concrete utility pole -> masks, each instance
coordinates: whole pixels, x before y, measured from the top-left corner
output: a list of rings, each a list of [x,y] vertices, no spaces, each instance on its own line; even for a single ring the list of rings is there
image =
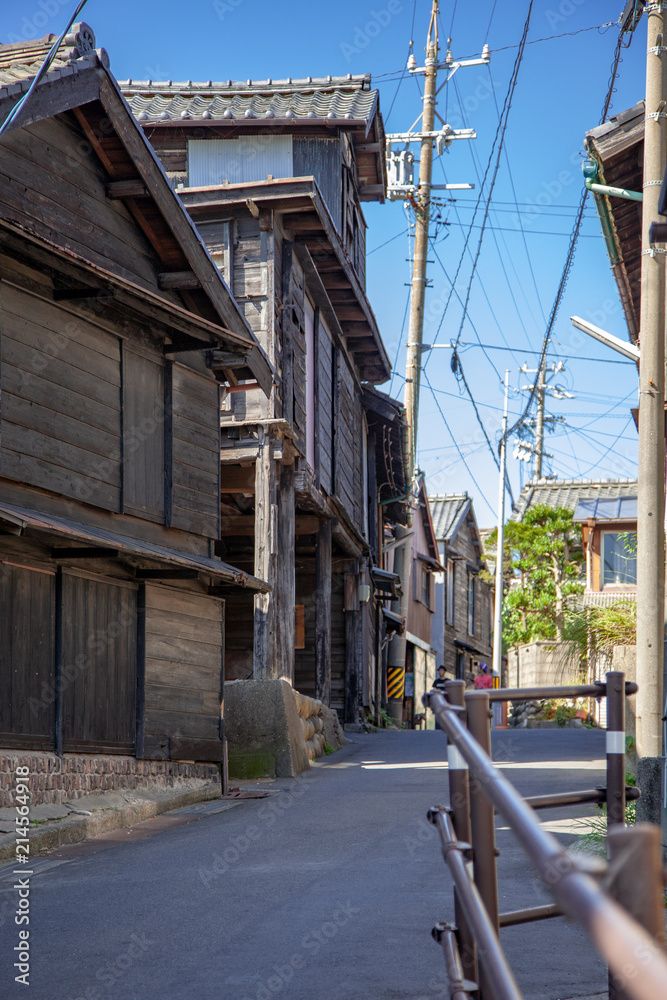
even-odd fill
[[[659,823],[661,818],[661,794],[662,716],[665,622],[664,594],[665,588],[665,251],[651,246],[649,236],[650,224],[657,220],[658,199],[666,162],[667,132],[667,83],[663,4],[650,2],[646,9],[648,23],[643,180],[640,333],[641,355],[639,386],[639,422],[637,552],[637,669],[636,732],[638,760],[638,784],[642,790],[639,811],[643,818]]]
[[[439,154],[455,139],[471,139],[476,137],[473,129],[452,129],[436,112],[438,70],[447,70],[446,84],[460,67],[488,64],[491,55],[486,44],[479,58],[455,61],[448,50],[444,62],[439,63],[438,18],[440,0],[432,0],[424,67],[418,67],[412,53],[408,62],[408,71],[425,77],[420,131],[386,135],[389,149],[394,142],[407,145],[415,141],[420,141],[419,185],[416,189],[402,173],[409,159],[406,152],[398,154],[402,165],[400,182],[387,190],[390,198],[401,197],[410,201],[415,211],[414,253],[411,286],[410,315],[404,400],[407,427],[406,460],[410,498],[407,529],[397,527],[396,538],[401,544],[397,545],[394,560],[394,572],[400,574],[402,589],[398,612],[407,620],[411,586],[411,548],[407,538],[411,533],[413,499],[416,493],[418,420],[424,317],[424,309],[427,274],[432,189],[470,189],[470,184],[432,184],[432,169],[434,144]],[[402,719],[406,652],[406,638],[398,635],[392,640],[388,653],[388,711],[397,723]],[[388,174],[393,177],[395,164],[389,154]],[[436,116],[442,128],[434,129]]]
[[[414,475],[416,468],[418,418],[425,293],[428,252],[433,151],[433,139],[430,135],[421,139],[419,173],[419,184],[416,201],[413,270],[411,286],[410,313],[404,400],[408,433],[408,467],[410,475]],[[439,0],[433,0],[430,24],[427,39],[424,82],[422,132],[431,134],[434,129],[438,66],[438,25],[437,20]]]
[[[545,376],[546,362],[544,359],[539,368],[536,393],[537,397],[536,433],[535,444],[535,455],[533,475],[534,480],[542,478],[542,465],[544,446],[545,391],[546,389],[546,380]]]
[[[493,673],[502,676],[502,623],[503,589],[504,533],[506,483],[505,485],[506,467],[509,382],[510,372],[506,369],[504,383],[504,408],[500,446],[500,461],[496,557],[493,647],[493,656],[492,667]]]

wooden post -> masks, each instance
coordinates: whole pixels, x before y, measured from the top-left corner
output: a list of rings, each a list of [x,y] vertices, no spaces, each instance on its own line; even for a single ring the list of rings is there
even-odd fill
[[[294,657],[295,574],[295,516],[294,471],[292,466],[277,466],[276,470],[279,478],[277,512],[277,557],[274,564],[274,576],[271,582],[273,589],[272,599],[275,607],[275,676],[285,677],[292,685],[294,681]]]
[[[331,633],[331,587],[332,567],[331,563],[332,541],[332,528],[331,521],[324,521],[318,531],[316,539],[315,574],[315,602],[316,606],[315,639],[315,696],[328,706],[330,701],[331,675],[330,637]]]
[[[139,759],[144,758],[144,732],[145,698],[146,641],[146,584],[140,582],[136,596],[137,604],[136,635],[136,683],[135,706],[135,756]]]
[[[359,687],[359,673],[358,640],[360,621],[360,615],[358,597],[358,563],[354,562],[344,577],[345,659],[345,705],[344,722],[349,723],[356,723]]]
[[[272,585],[275,578],[277,502],[277,475],[276,464],[272,457],[271,438],[269,432],[260,426],[258,430],[258,453],[255,470],[255,551],[254,574]],[[256,593],[254,600],[254,629],[253,678],[275,677],[274,667],[275,633],[275,604],[272,594]]]

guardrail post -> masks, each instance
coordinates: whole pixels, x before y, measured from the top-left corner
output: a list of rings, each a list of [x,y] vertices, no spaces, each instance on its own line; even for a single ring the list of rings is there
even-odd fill
[[[497,934],[499,933],[499,917],[494,816],[494,808],[485,795],[481,779],[474,774],[469,782],[471,836],[475,881],[491,922]],[[465,698],[468,729],[487,755],[491,758],[490,703],[488,691],[466,691]],[[493,1000],[495,993],[493,986],[480,966],[479,973],[479,1000]]]
[[[606,673],[607,719],[606,748],[607,772],[607,822],[608,830],[615,825],[625,825],[625,819],[625,676],[623,672],[611,671]]]
[[[644,823],[628,828],[617,825],[609,830],[608,837],[610,868],[612,875],[610,893],[625,910],[663,947],[665,942],[661,842],[661,829],[654,824]],[[626,981],[610,973],[609,978],[609,1000],[627,1000],[632,995],[625,989]]]
[[[472,844],[471,833],[468,767],[464,759],[452,742],[448,740],[448,768],[450,800],[454,830],[459,841]],[[468,980],[477,982],[477,961],[475,940],[465,916],[456,887],[454,893],[458,947],[464,976]],[[465,683],[459,679],[446,683],[446,697],[451,704],[465,708]],[[460,717],[462,722],[466,725],[466,717],[463,712]]]

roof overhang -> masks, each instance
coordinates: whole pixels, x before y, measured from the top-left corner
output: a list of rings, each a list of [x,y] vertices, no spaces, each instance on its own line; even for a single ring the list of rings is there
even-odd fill
[[[408,518],[408,482],[405,459],[405,445],[406,427],[404,409],[400,403],[387,395],[373,388],[365,386],[362,391],[362,403],[366,416],[369,431],[374,434],[377,489],[378,501],[382,505],[386,519],[405,526]]]
[[[10,504],[0,503],[0,531],[14,535],[31,536],[46,543],[66,540],[102,549],[109,549],[109,558],[116,558],[135,571],[154,568],[159,569],[193,571],[217,585],[230,585],[266,593],[271,592],[271,587],[263,581],[231,566],[219,559],[185,553],[162,546],[126,536],[114,531],[98,528],[53,515]]]
[[[148,240],[158,259],[161,270],[157,287],[141,286],[140,293],[164,310],[174,309],[175,314],[190,314],[192,322],[205,321],[211,330],[218,329],[215,347],[224,339],[232,356],[222,376],[233,385],[244,379],[256,380],[268,396],[273,382],[273,369],[203,243],[192,221],[181,205],[156,155],[132,114],[108,68],[108,57],[104,50],[97,50],[45,76],[6,133],[66,112],[73,115],[107,176],[107,196],[122,201]],[[29,88],[34,76],[27,74],[9,85],[0,86],[0,120],[4,120],[11,109]],[[51,244],[66,253],[65,241],[56,230]],[[100,266],[97,279],[115,280],[110,271]],[[3,205],[4,220],[12,224],[11,211]],[[14,55],[20,64],[18,50]]]
[[[362,380],[372,383],[382,383],[390,377],[391,365],[379,332],[378,326],[364,289],[348,256],[313,177],[301,177],[258,182],[194,188],[179,189],[178,194],[195,222],[205,217],[210,220],[212,211],[230,217],[240,212],[246,213],[254,208],[260,212],[281,212],[283,227],[292,233],[295,242],[307,247],[345,337],[348,349],[354,358]]]

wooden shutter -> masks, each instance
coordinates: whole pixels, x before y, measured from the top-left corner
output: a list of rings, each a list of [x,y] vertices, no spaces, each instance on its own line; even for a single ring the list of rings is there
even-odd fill
[[[164,362],[136,353],[126,343],[123,347],[123,505],[125,511],[160,521],[164,519],[165,497],[165,432],[164,409]]]

